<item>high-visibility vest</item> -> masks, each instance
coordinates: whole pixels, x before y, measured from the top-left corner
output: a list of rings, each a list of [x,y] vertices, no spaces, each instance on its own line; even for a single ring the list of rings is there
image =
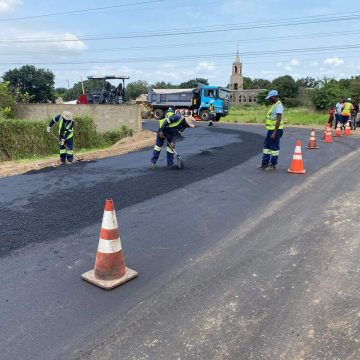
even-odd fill
[[[281,104],[281,101],[279,100],[274,104],[272,105],[268,111],[265,124],[267,130],[275,130],[277,120],[275,115],[272,114],[273,111],[278,104]],[[284,127],[283,117],[282,119],[281,117],[281,123],[280,121],[279,129],[283,129]]]
[[[352,105],[350,102],[345,102],[344,105],[344,107],[342,111],[342,115],[346,115],[344,116],[350,115],[350,112]]]
[[[63,133],[70,132],[67,138],[65,139],[67,140],[73,137],[73,129],[70,127],[74,124],[73,123],[72,121],[68,121],[70,122],[66,125]],[[62,135],[61,132],[63,125],[63,118],[61,115],[59,122],[59,135]]]
[[[173,115],[175,114],[172,112],[168,112],[170,113],[167,113],[165,118],[160,120],[159,121],[159,128],[160,126],[160,129],[166,120],[169,124],[168,126],[171,128],[178,126],[181,123],[182,119],[181,117],[178,121],[171,123],[169,123],[169,118]]]

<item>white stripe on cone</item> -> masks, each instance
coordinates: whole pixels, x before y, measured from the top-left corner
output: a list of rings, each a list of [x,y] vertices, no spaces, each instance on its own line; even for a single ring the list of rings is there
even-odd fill
[[[118,227],[116,216],[115,217],[114,211],[104,211],[104,213],[102,223],[102,228],[107,230],[111,230],[119,228]]]
[[[122,246],[121,243],[120,238],[113,240],[106,240],[99,238],[98,252],[103,253],[114,253],[118,252],[122,250]]]

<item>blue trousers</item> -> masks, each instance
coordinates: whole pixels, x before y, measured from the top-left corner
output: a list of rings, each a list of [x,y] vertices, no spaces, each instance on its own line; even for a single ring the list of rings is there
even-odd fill
[[[273,134],[273,130],[268,130],[267,133],[264,143],[263,150],[262,161],[262,165],[266,167],[270,163],[275,166],[277,165],[280,148],[280,138],[281,138],[283,134],[283,130],[279,129],[277,132],[274,140],[271,139],[271,135]]]
[[[66,158],[68,162],[73,162],[73,138],[69,138],[71,139],[66,140],[64,145],[59,145],[60,158],[61,162],[65,162]]]
[[[159,157],[161,149],[165,141],[166,140],[161,139],[160,136],[160,130],[157,132],[156,143],[154,147],[153,154],[151,160],[151,161],[154,165],[157,161]],[[167,166],[173,166],[173,161],[174,153],[167,145]],[[164,132],[164,134],[168,142],[168,143],[172,143],[173,137],[173,135],[168,133]]]

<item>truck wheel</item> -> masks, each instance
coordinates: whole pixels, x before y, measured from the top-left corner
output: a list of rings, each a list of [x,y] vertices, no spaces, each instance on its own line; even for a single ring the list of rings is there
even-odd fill
[[[154,117],[156,120],[160,120],[164,118],[164,112],[163,110],[158,108],[159,109],[155,109],[154,112]]]
[[[210,114],[208,110],[202,110],[200,113],[200,117],[202,121],[209,121],[210,117]]]

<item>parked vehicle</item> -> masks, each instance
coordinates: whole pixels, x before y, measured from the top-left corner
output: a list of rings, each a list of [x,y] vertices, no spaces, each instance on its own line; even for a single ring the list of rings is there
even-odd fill
[[[211,100],[214,100],[214,105],[216,113],[215,121],[217,121],[228,114],[230,106],[230,93],[228,89],[223,87],[206,85],[199,84],[196,88],[190,89],[149,89],[148,96],[148,103],[152,109],[153,117],[158,120],[164,118],[166,112],[169,107],[177,109],[187,109],[193,112],[193,114],[199,116],[200,120],[208,121],[210,117],[209,107]]]
[[[77,104],[121,104],[124,102],[125,90],[125,80],[130,78],[127,76],[120,76],[109,75],[105,76],[87,76],[88,80],[102,80],[102,89],[99,91],[91,91],[87,93],[83,93],[77,100]],[[119,83],[119,85],[115,87],[110,85],[108,81],[114,79],[123,81]]]

